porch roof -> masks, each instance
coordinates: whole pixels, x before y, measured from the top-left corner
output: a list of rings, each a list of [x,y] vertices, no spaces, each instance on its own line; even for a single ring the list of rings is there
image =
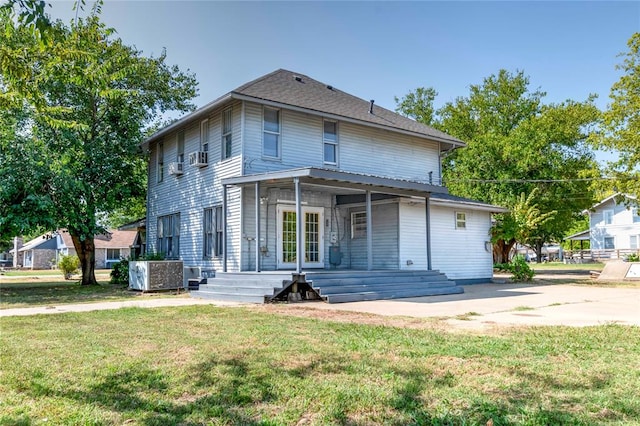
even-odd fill
[[[223,179],[221,183],[225,185],[243,186],[259,182],[275,183],[282,182],[288,182],[298,177],[301,183],[312,184],[331,187],[336,187],[354,190],[368,190],[374,192],[412,196],[419,196],[424,197],[430,193],[448,194],[446,187],[408,180],[398,179],[362,174],[311,167],[305,167],[257,174],[234,177]]]
[[[571,235],[564,238],[564,240],[570,240],[579,241],[581,240],[586,241],[590,240],[590,230],[588,229]]]

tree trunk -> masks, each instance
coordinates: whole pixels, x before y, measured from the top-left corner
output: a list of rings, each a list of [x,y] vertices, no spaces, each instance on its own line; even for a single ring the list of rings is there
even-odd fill
[[[536,257],[536,263],[542,263],[542,252],[543,244],[541,243],[537,243],[536,241],[535,245]]]
[[[76,235],[71,234],[71,236],[76,252],[81,264],[82,278],[81,285],[99,285],[95,277],[95,246],[93,237],[82,240]]]
[[[493,257],[494,263],[508,263],[510,259],[510,253],[516,241],[515,239],[512,239],[507,242],[501,239],[493,245]]]

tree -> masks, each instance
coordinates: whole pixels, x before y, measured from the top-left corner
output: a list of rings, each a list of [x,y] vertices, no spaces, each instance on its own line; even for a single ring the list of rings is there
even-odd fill
[[[97,214],[111,211],[144,193],[145,172],[144,159],[138,150],[146,128],[150,126],[160,113],[170,110],[189,111],[194,107],[189,101],[197,94],[195,77],[165,63],[166,56],[164,52],[157,58],[143,56],[141,52],[125,44],[99,20],[98,10],[95,6],[90,15],[69,27],[59,21],[52,23],[44,41],[23,25],[14,21],[8,13],[0,13],[0,104],[14,108],[6,119],[13,124],[12,130],[3,134],[0,156],[0,215],[23,220],[22,229],[38,225],[67,228],[81,263],[83,285],[96,284],[94,235],[104,231]],[[0,227],[17,229],[15,223],[4,220]]]
[[[614,149],[620,153],[620,160],[611,165],[611,174],[617,178],[614,183],[617,191],[633,194],[640,197],[640,58],[640,32],[635,32],[628,42],[629,52],[622,54],[624,61],[615,67],[625,73],[612,87],[610,95],[611,103],[604,115],[604,136],[600,141],[605,148]]]
[[[594,196],[588,180],[598,175],[597,166],[586,142],[600,116],[592,97],[583,102],[568,101],[558,104],[545,105],[542,101],[545,93],[540,90],[529,91],[529,79],[521,70],[514,74],[501,70],[498,74],[485,78],[481,85],[471,85],[469,96],[458,98],[437,110],[432,124],[437,128],[466,142],[468,147],[456,150],[445,158],[443,176],[446,185],[453,194],[507,207],[514,211],[522,194],[535,194],[531,202],[537,206],[541,215],[556,212],[530,230],[531,235],[527,243],[535,242],[535,250],[540,251],[545,242],[561,239],[575,216],[592,204]],[[510,248],[522,236],[521,222],[502,214],[500,225],[503,239],[494,235],[496,261],[506,262]]]
[[[426,125],[432,125],[435,117],[434,101],[438,93],[432,88],[427,88],[421,87],[401,98],[393,97],[397,105],[396,112],[411,118]]]

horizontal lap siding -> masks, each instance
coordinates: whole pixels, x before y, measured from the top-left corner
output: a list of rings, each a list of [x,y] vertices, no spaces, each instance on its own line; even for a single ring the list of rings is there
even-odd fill
[[[372,205],[372,243],[373,247],[372,260],[374,269],[398,269],[398,207],[396,203],[388,204]],[[368,265],[367,254],[367,237],[351,238],[351,216],[349,213],[349,227],[348,231],[349,245],[348,257],[350,261],[350,267],[353,269],[361,269],[366,270]],[[364,205],[361,207],[354,207],[350,209],[350,213],[361,212],[367,211]]]
[[[233,102],[233,157],[221,162],[221,108],[209,115],[209,165],[202,168],[189,165],[189,153],[200,150],[200,119],[185,126],[185,157],[184,174],[180,176],[168,175],[169,163],[176,161],[177,149],[177,133],[173,133],[164,138],[164,164],[165,172],[163,182],[157,183],[156,156],[157,144],[151,146],[149,175],[148,222],[147,242],[149,251],[155,251],[157,236],[157,217],[180,212],[180,258],[187,265],[208,267],[222,270],[222,259],[203,260],[203,216],[205,208],[222,204],[222,187],[220,182],[223,178],[240,175],[242,167],[241,153],[241,102]],[[240,224],[240,189],[230,188],[228,192],[228,231],[229,269],[239,265]]]
[[[605,250],[604,240],[606,236],[614,238],[615,249],[630,249],[630,236],[640,236],[640,222],[634,223],[631,209],[629,209],[623,204],[617,204],[612,200],[602,206],[598,207],[596,211],[591,213],[590,217],[591,227],[590,233],[591,243],[591,249],[598,250]],[[604,210],[609,210],[613,211],[613,218],[611,224],[605,224],[604,219]]]
[[[493,274],[492,252],[487,250],[491,223],[491,216],[489,212],[461,208],[455,209],[450,207],[436,206],[431,204],[431,225],[432,235],[431,240],[433,269],[437,269],[447,274],[450,279],[470,279],[491,278]],[[464,212],[466,216],[466,229],[455,229],[455,212]]]
[[[399,236],[399,248],[400,256],[399,260],[401,269],[408,269],[425,270],[428,268],[426,243],[426,213],[424,204],[410,204],[402,202],[399,206],[400,215]]]

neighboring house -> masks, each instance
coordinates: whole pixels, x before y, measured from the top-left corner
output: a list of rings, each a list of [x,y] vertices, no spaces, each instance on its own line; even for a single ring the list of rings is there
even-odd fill
[[[585,212],[589,215],[590,223],[590,231],[589,229],[591,251],[594,256],[609,258],[617,258],[632,252],[640,252],[640,216],[638,212],[638,205],[635,197],[618,193],[603,200]]]
[[[502,208],[449,195],[441,180],[441,157],[451,150],[465,146],[461,140],[298,73],[281,69],[243,85],[157,132],[142,144],[150,152],[147,218],[147,245],[149,252],[161,252],[171,259],[183,259],[185,266],[216,270],[216,281],[226,272],[263,273],[263,278],[280,270],[295,282],[320,271],[420,271],[439,270],[458,283],[485,282],[492,278],[492,252],[488,234],[492,212],[503,212]]]
[[[133,244],[131,246],[131,250],[130,254],[132,258],[138,259],[146,253],[146,217],[138,220],[125,224],[119,227],[118,230],[125,231],[135,231],[136,233]]]
[[[46,233],[28,242],[18,249],[18,264],[27,269],[54,269],[63,255],[75,255],[76,253],[71,237],[66,230],[59,230],[52,233]],[[95,246],[96,269],[110,268],[115,263],[119,262],[121,258],[128,257],[136,235],[136,231],[126,231],[114,230],[104,234],[96,235],[94,240]]]

